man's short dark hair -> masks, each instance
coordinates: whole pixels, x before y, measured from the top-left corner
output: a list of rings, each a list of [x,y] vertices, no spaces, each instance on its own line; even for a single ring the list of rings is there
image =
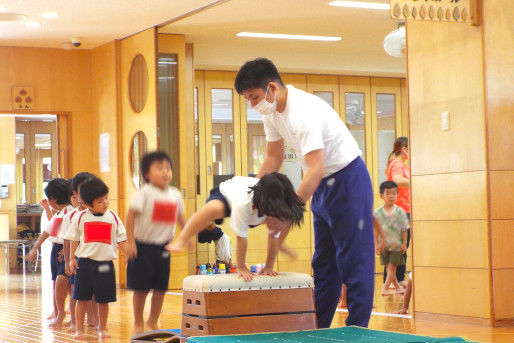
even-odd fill
[[[146,175],[149,171],[152,164],[153,163],[157,161],[168,161],[170,165],[171,169],[173,167],[171,159],[167,153],[163,151],[155,151],[145,154],[142,158],[142,159],[140,163],[140,168],[141,174],[145,182],[149,182],[149,180]]]
[[[53,199],[57,204],[62,205],[68,204],[70,200],[71,191],[70,182],[62,178],[55,178],[50,180],[44,190],[45,194],[48,199]]]
[[[398,188],[397,184],[393,181],[385,181],[380,184],[380,194],[384,194],[385,190],[388,189],[396,189]]]
[[[105,183],[101,179],[97,177],[93,177],[86,180],[80,185],[79,190],[80,197],[84,203],[90,206],[93,206],[93,201],[108,194],[109,189]]]
[[[258,58],[247,62],[240,68],[235,80],[235,89],[240,94],[247,90],[260,88],[261,89],[266,90],[269,82],[275,82],[284,87],[284,84],[276,67],[270,59],[262,58]]]
[[[73,178],[71,182],[71,186],[73,191],[78,191],[80,185],[85,181],[90,178],[94,178],[96,176],[88,172],[79,172],[81,173],[77,173]]]

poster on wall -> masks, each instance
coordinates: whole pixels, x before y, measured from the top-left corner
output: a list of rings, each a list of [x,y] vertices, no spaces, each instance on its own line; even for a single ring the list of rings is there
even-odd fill
[[[15,165],[13,164],[0,164],[0,184],[6,185],[15,183]]]
[[[34,87],[23,87],[14,86],[12,89],[12,110],[28,110],[33,109],[35,105],[34,98]]]
[[[100,172],[105,173],[110,171],[110,166],[109,159],[110,151],[109,147],[110,135],[109,133],[102,133],[101,135],[100,133],[99,150],[99,156]]]

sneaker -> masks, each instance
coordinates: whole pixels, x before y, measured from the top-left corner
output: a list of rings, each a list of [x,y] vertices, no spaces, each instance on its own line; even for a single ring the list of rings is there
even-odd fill
[[[222,237],[215,241],[215,252],[216,260],[218,260],[222,261],[226,264],[230,264],[231,262],[231,251],[230,238],[224,233]]]

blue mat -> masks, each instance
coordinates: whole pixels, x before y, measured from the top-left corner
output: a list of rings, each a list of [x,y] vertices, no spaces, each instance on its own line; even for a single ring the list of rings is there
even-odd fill
[[[264,342],[297,343],[328,342],[333,343],[349,342],[370,343],[416,343],[435,342],[439,343],[454,342],[470,342],[458,337],[439,338],[381,331],[371,330],[358,327],[344,327],[341,328],[314,330],[294,332],[288,332],[257,334],[222,336],[202,336],[192,337],[187,339],[187,343],[229,343],[244,342],[259,343]]]

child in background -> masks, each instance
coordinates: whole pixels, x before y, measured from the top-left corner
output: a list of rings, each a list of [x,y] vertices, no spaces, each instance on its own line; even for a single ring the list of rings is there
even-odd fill
[[[75,322],[76,301],[72,296],[73,287],[75,276],[71,271],[70,258],[70,241],[66,239],[66,235],[72,220],[78,218],[78,215],[76,215],[87,208],[80,198],[78,189],[79,189],[80,184],[87,180],[96,177],[92,174],[87,172],[82,172],[75,175],[73,179],[71,179],[71,187],[72,195],[70,201],[74,209],[66,214],[63,219],[62,227],[58,236],[64,240],[64,253],[65,271],[69,278],[69,284],[70,302],[69,304],[71,321],[67,332],[75,332],[76,328]],[[97,319],[98,309],[96,305],[90,300],[87,307],[87,320],[88,326],[96,326],[98,321]]]
[[[79,213],[77,220],[73,220],[65,238],[71,241],[71,272],[76,274],[73,293],[73,298],[77,300],[76,311],[76,328],[75,339],[85,340],[84,327],[84,318],[88,302],[94,297],[94,301],[98,304],[99,322],[98,328],[99,338],[109,338],[106,327],[109,308],[108,303],[116,301],[116,284],[113,260],[117,258],[117,246],[124,251],[126,247],[126,235],[125,228],[121,220],[113,211],[108,209],[108,188],[103,181],[96,177],[85,181],[79,186],[79,194],[87,209]]]
[[[65,265],[62,257],[63,253],[63,240],[58,236],[60,231],[64,215],[73,208],[70,204],[70,182],[61,178],[55,178],[50,181],[44,190],[47,197],[49,205],[57,212],[52,216],[48,225],[42,229],[43,231],[36,243],[27,256],[27,260],[32,261],[37,256],[37,251],[47,238],[52,242],[52,249],[51,253],[50,264],[54,293],[53,297],[54,309],[54,317],[49,326],[56,329],[60,329],[65,316],[64,304],[67,291],[66,284],[69,282],[65,272]]]
[[[385,265],[387,270],[387,278],[382,289],[382,295],[385,296],[390,285],[394,286],[397,293],[401,294],[405,292],[404,288],[399,284],[396,275],[396,270],[398,265],[403,265],[406,263],[404,254],[407,249],[407,230],[409,227],[409,221],[404,210],[395,204],[397,197],[397,186],[395,182],[391,181],[385,181],[380,186],[380,196],[384,201],[384,205],[376,210],[374,216],[378,224],[381,227],[382,235],[378,234],[379,230],[375,230],[375,242],[376,252],[380,257],[382,265]]]
[[[207,228],[213,227],[213,221],[220,225],[224,218],[231,217],[230,225],[237,237],[236,259],[238,276],[247,281],[253,279],[253,275],[246,265],[245,261],[247,246],[247,236],[249,228],[266,222],[269,229],[267,258],[265,266],[259,273],[266,275],[277,275],[273,268],[278,249],[291,255],[290,250],[282,246],[291,225],[299,225],[303,219],[304,205],[303,201],[297,196],[291,183],[285,175],[278,173],[265,174],[261,179],[237,176],[220,184],[219,188],[212,189],[206,204],[192,216],[178,237],[167,248],[172,252],[177,252],[183,249],[194,235]]]
[[[145,331],[143,318],[145,302],[148,294],[153,289],[149,319],[145,322],[149,329],[155,330],[159,328],[158,321],[162,306],[165,293],[168,289],[170,270],[170,254],[164,247],[172,241],[177,221],[183,228],[185,224],[184,213],[184,206],[180,192],[177,188],[168,186],[172,178],[172,161],[165,152],[157,151],[144,155],[140,164],[141,173],[145,183],[133,196],[127,215],[127,256],[128,261],[127,272],[127,288],[133,290],[134,330],[134,336]]]

